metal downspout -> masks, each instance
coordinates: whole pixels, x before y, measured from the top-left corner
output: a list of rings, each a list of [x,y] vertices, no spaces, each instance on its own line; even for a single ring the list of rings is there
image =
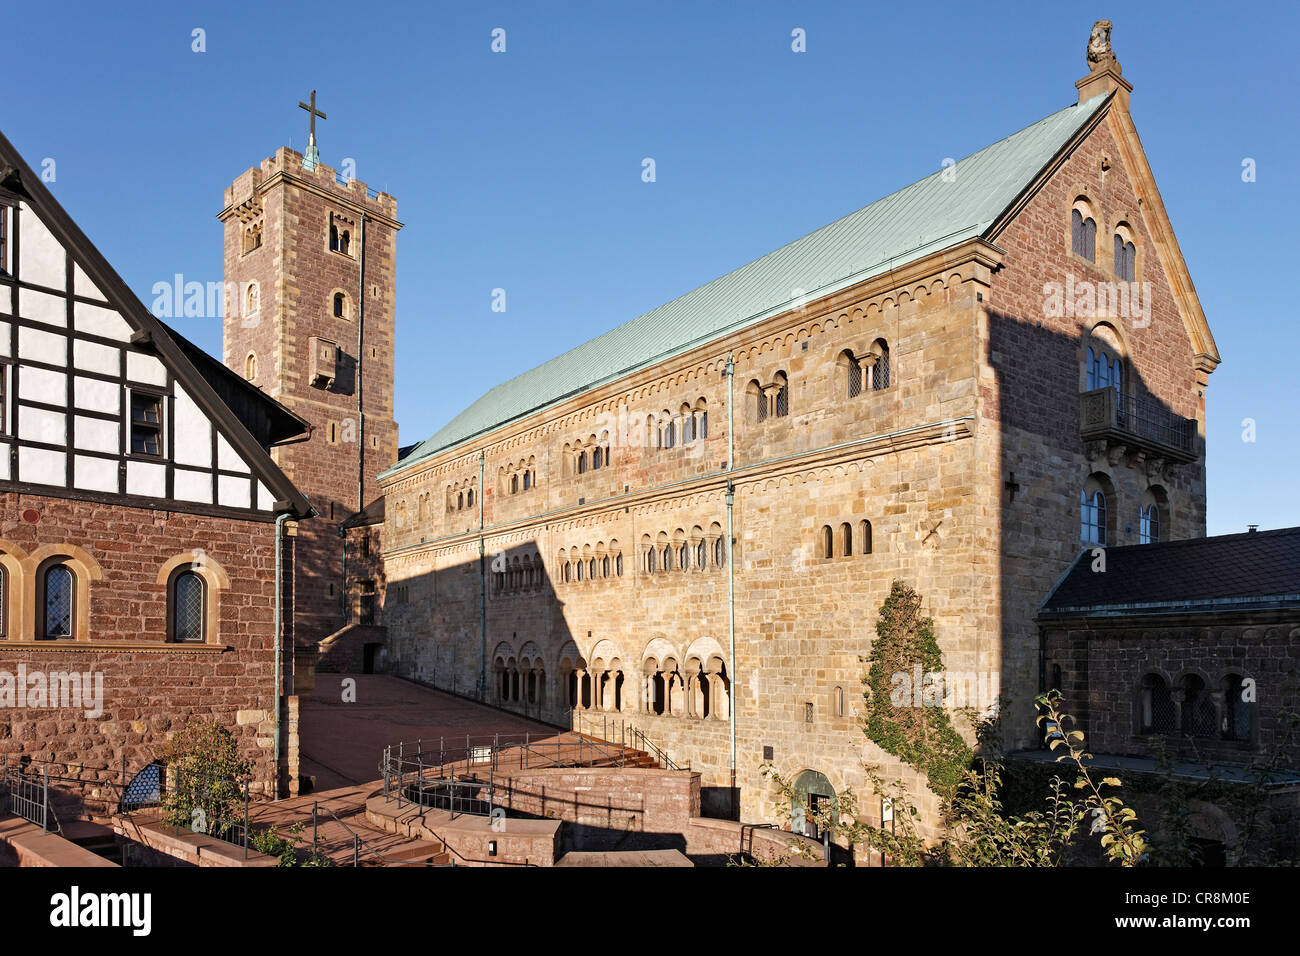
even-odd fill
[[[356,383],[358,422],[358,486],[357,511],[363,511],[365,506],[364,495],[365,426],[363,404],[363,385],[362,366],[363,360],[364,304],[365,300],[364,275],[366,252],[366,212],[362,210],[360,220],[360,233],[359,272],[356,374]]]
[[[725,369],[728,380],[728,468],[727,491],[725,497],[727,512],[728,596],[729,636],[728,654],[731,665],[731,691],[729,704],[730,788],[735,795],[737,766],[736,749],[736,719],[738,679],[737,675],[735,633],[734,548],[734,488],[730,476],[734,468],[734,354],[729,354]],[[738,796],[736,810],[739,815]]]
[[[289,513],[282,513],[276,516],[275,527],[275,571],[274,638],[275,642],[274,659],[274,775],[275,794],[278,798],[280,791],[280,779],[282,684],[282,646],[283,640],[282,621],[283,579],[283,526],[290,517]]]
[[[479,508],[479,548],[481,644],[479,686],[479,697],[481,701],[486,699],[486,651],[487,633],[486,610],[486,589],[485,544],[483,534],[484,525],[485,457],[484,451],[480,450],[479,459],[479,483],[477,496]]]

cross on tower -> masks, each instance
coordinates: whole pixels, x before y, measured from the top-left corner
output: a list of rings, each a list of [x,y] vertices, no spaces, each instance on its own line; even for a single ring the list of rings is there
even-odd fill
[[[308,111],[310,115],[310,142],[314,144],[315,138],[315,122],[317,117],[324,119],[328,118],[323,111],[316,110],[316,90],[312,90],[310,96],[310,104],[301,102],[298,103],[298,107]]]

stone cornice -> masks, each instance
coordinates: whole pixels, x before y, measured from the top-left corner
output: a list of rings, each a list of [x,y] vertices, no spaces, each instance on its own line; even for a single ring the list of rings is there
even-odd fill
[[[575,522],[592,519],[603,513],[628,509],[643,509],[664,501],[702,494],[724,494],[729,480],[735,486],[745,485],[929,444],[959,440],[974,436],[969,424],[975,419],[968,417],[934,422],[738,467],[731,471],[723,471],[529,516],[500,524],[441,537],[384,551],[382,556],[387,559],[462,547],[479,539],[502,537],[561,522]]]

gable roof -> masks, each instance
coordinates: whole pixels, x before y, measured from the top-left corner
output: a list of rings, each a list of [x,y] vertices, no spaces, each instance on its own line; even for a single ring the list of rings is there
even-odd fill
[[[1092,571],[1092,551],[1084,550],[1042,605],[1039,619],[1089,616],[1243,609],[1284,605],[1300,607],[1300,527],[1105,549],[1105,572]]]
[[[310,432],[310,425],[258,390],[255,395],[244,392],[239,400],[228,404],[218,392],[218,387],[232,398],[237,392],[227,383],[223,388],[220,377],[210,366],[216,359],[205,362],[194,354],[202,352],[159,321],[134,293],[57,201],[5,136],[0,132],[0,185],[29,202],[51,233],[67,249],[108,302],[134,331],[142,334],[159,357],[236,451],[241,455],[278,501],[286,502],[293,516],[304,518],[315,514],[313,507],[274,462],[258,438],[292,432],[296,422],[302,426],[298,433]],[[258,420],[265,420],[257,438],[249,427],[258,428]],[[195,361],[207,366],[205,376],[195,366]],[[242,405],[243,419],[234,409]]]
[[[1109,94],[1103,94],[1066,108],[935,173],[877,201],[495,387],[382,474],[388,474],[542,408],[765,319],[793,307],[797,289],[808,299],[819,298],[931,253],[984,234],[1107,103]]]

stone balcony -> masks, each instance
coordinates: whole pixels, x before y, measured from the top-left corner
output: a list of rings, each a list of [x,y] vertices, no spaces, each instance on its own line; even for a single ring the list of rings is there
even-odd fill
[[[1196,420],[1178,416],[1160,402],[1129,395],[1121,395],[1111,386],[1082,393],[1080,405],[1080,436],[1090,449],[1105,450],[1110,456],[1117,453],[1176,464],[1194,461],[1198,456],[1198,429]]]

